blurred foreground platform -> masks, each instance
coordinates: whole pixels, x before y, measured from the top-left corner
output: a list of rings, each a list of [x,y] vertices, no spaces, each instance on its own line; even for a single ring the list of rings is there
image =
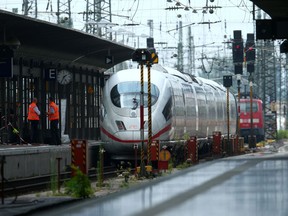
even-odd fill
[[[288,159],[287,146],[283,146],[283,149],[276,152],[272,151],[265,151],[238,156],[220,159],[196,165],[189,168],[136,186],[129,189],[100,198],[94,198],[50,208],[46,208],[28,215],[66,215],[72,216],[77,215],[86,216],[91,215],[106,216],[110,215],[125,216],[131,215],[138,216],[156,215],[161,216],[189,215],[238,216],[272,216],[288,216]]]

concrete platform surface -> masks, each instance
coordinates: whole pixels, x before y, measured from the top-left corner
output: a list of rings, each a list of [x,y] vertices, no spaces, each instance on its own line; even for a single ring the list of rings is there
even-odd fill
[[[42,202],[34,203],[40,208],[34,209],[32,205],[25,207],[15,207],[19,210],[3,211],[8,208],[0,208],[0,214],[6,215],[8,211],[7,216],[13,215],[41,215],[74,216],[78,215],[85,216],[91,215],[104,216],[116,215],[119,216],[148,216],[156,215],[161,216],[189,215],[238,216],[269,216],[273,215],[278,216],[288,216],[288,154],[285,146],[277,151],[266,151],[216,160],[199,164],[170,175],[166,176],[144,183],[123,191],[105,196],[78,201],[63,197],[58,200],[54,198],[48,198]],[[22,210],[29,207],[31,211],[27,210]]]

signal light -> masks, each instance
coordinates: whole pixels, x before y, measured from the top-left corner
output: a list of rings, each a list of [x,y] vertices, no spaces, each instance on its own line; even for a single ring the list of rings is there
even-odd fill
[[[245,45],[246,55],[246,60],[247,62],[251,61],[255,61],[255,49],[254,34],[247,34],[247,40]]]
[[[224,87],[228,88],[232,86],[232,76],[230,75],[224,75],[223,78],[223,83]]]
[[[158,62],[158,54],[157,56],[155,48],[151,47],[150,48],[136,49],[132,54],[132,60],[138,62],[140,64],[157,64]]]
[[[233,44],[233,63],[242,63],[244,59],[243,48],[243,44],[242,40],[240,41],[234,41]]]
[[[133,52],[132,56],[132,60],[135,61],[137,61],[139,63],[145,63],[150,62],[151,58],[151,54],[149,50],[144,48],[145,49],[137,49]]]
[[[254,65],[256,54],[255,49],[254,34],[247,34],[247,40],[245,46],[245,53],[247,65],[247,72],[251,73],[255,71]]]
[[[151,58],[151,52],[147,49],[137,49],[133,52],[132,57],[132,61],[137,61],[139,63],[145,63],[150,62]]]
[[[233,32],[234,36],[234,37],[232,45],[233,62],[234,63],[242,63],[244,59],[243,46],[243,42],[241,34],[241,30],[236,30]]]
[[[255,55],[256,57],[255,50],[253,47],[255,45],[246,44],[246,48],[245,50],[246,56],[246,60],[247,62],[251,61],[255,61]]]

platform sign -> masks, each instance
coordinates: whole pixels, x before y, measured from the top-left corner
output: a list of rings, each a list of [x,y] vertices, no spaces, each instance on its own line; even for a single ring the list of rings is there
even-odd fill
[[[158,55],[156,53],[152,53],[151,56],[151,63],[154,64],[158,64]]]
[[[169,161],[171,157],[171,155],[169,151],[165,149],[162,149],[159,154],[159,161]]]
[[[112,64],[113,62],[113,58],[114,60],[113,56],[106,56],[105,59],[105,64]]]
[[[0,77],[11,77],[9,78],[13,77],[13,58],[9,57],[0,57]]]
[[[171,158],[171,156],[170,152],[166,149],[162,149],[159,154],[158,169],[161,170],[167,170],[169,165],[169,163],[168,163]]]
[[[45,80],[49,81],[52,80],[56,80],[57,74],[57,69],[55,68],[48,68],[46,69],[45,70]]]

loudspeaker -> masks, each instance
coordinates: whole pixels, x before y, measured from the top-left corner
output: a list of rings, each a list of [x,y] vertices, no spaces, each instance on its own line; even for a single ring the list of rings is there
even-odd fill
[[[256,39],[274,39],[273,26],[273,21],[271,20],[256,20]]]

